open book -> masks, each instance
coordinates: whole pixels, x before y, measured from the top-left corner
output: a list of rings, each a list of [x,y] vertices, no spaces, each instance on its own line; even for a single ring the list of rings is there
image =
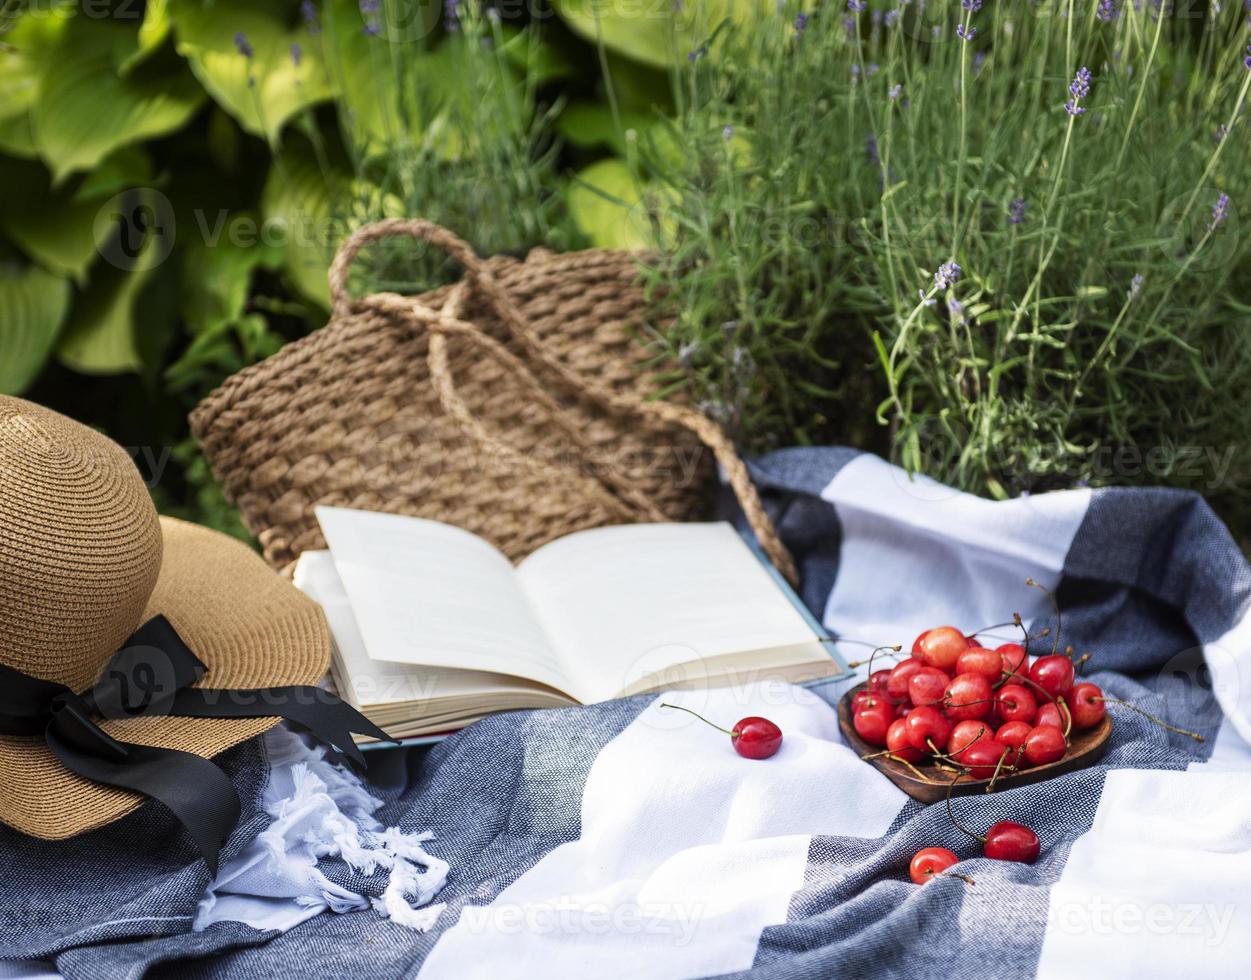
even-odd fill
[[[798,683],[847,671],[787,585],[728,523],[618,525],[578,532],[541,547],[516,566],[484,540],[460,528],[424,519],[337,508],[318,508],[317,515],[330,550],[304,553],[295,569],[295,583],[323,606],[336,643],[332,671],[340,695],[397,738],[447,732],[497,711],[595,702],[647,691],[739,684],[770,677]]]

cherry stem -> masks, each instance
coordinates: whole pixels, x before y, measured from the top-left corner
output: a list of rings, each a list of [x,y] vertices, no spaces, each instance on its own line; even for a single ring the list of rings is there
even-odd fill
[[[951,877],[959,879],[971,886],[975,885],[976,883],[974,879],[961,873],[950,871],[946,871],[935,876],[938,877]]]
[[[1068,742],[1072,726],[1072,716],[1070,710],[1062,695],[1054,700],[1058,710],[1063,717],[1065,724],[1063,733],[1066,743]]]
[[[908,761],[897,755],[891,752],[885,752],[885,757],[901,764],[908,768],[920,780],[928,783],[932,781],[921,772],[918,768]]]
[[[950,754],[944,753],[935,746],[932,739],[927,738],[926,741],[934,755],[939,758],[954,762],[959,762],[953,757],[979,740],[986,732],[986,726],[983,724],[975,735],[970,740]]]
[[[737,731],[728,730],[717,725],[693,710],[682,706],[665,703],[661,703],[660,707],[669,708],[685,711],[712,727],[728,735],[732,738],[737,736]]]
[[[1015,625],[1014,621],[993,624],[973,632],[969,635],[976,637],[988,632],[992,630]]]
[[[891,655],[897,656],[901,649],[901,645],[884,645],[876,647],[872,652],[868,660],[853,661],[848,663],[849,668],[856,668],[867,663],[869,665],[870,673],[872,672],[872,663],[877,654],[883,651],[890,651]]]
[[[1060,608],[1053,592],[1030,577],[1026,579],[1026,584],[1031,587],[1037,588],[1046,594],[1052,605],[1056,618],[1056,628],[1053,640],[1052,656],[1056,654],[1058,650],[1061,631],[1061,617]]]
[[[1011,749],[1007,749],[1000,757],[990,780],[986,788],[987,793],[992,792],[1003,768],[1004,764]]]
[[[1172,725],[1136,706],[1124,700],[1103,696],[1091,698],[1106,703],[1117,704],[1134,711],[1166,729],[1191,738],[1198,742],[1204,742],[1205,738],[1201,734]]]
[[[946,797],[946,805],[949,817],[954,826],[965,834],[985,845],[986,838],[970,830],[956,818],[952,804],[952,793],[957,782],[968,773],[967,768],[959,771],[955,777],[949,784]]]

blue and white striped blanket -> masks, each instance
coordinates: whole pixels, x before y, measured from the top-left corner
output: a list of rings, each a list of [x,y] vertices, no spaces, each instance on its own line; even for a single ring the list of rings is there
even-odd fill
[[[833,706],[847,685],[757,685],[666,695],[720,720],[765,714],[786,732],[782,751],[767,762],[742,760],[708,729],[648,695],[586,707],[496,715],[428,750],[376,753],[367,804],[356,789],[323,785],[316,762],[298,764],[306,802],[324,797],[330,812],[368,816],[373,851],[401,852],[434,893],[409,894],[417,929],[396,924],[383,899],[395,858],[375,863],[333,847],[305,856],[300,888],[239,869],[261,869],[284,845],[255,843],[230,862],[196,933],[167,937],[171,945],[197,938],[217,955],[194,962],[193,975],[456,978],[765,977],[1114,977],[1246,976],[1251,941],[1251,570],[1223,525],[1194,494],[1167,490],[1082,489],[990,503],[908,475],[874,457],[839,449],[778,451],[755,464],[755,475],[804,572],[803,598],[830,630],[845,636],[907,644],[924,628],[948,622],[972,630],[1020,614],[1038,627],[1052,620],[1045,596],[1023,584],[1029,576],[1058,590],[1065,643],[1093,655],[1084,672],[1107,691],[1207,737],[1200,745],[1116,708],[1111,749],[1097,766],[1034,785],[956,801],[965,822],[985,827],[999,818],[1027,822],[1042,838],[1042,857],[1032,866],[992,861],[950,824],[944,808],[912,801],[842,744]],[[915,886],[906,875],[908,858],[928,844],[953,848],[975,886],[950,877]]]

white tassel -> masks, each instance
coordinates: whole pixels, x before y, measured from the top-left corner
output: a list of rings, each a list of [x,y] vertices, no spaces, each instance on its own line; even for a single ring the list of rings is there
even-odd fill
[[[396,828],[384,828],[372,814],[383,805],[352,774],[326,761],[324,748],[310,746],[280,726],[265,736],[272,770],[262,803],[273,821],[243,853],[226,865],[201,901],[194,928],[200,930],[217,920],[212,916],[219,894],[290,899],[300,908],[327,907],[338,914],[372,907],[396,923],[423,932],[432,927],[445,905],[428,904],[444,885],[450,869],[448,863],[432,855],[420,845],[434,837],[430,832],[407,834]],[[320,857],[339,856],[351,867],[367,877],[382,869],[390,872],[383,897],[370,900],[331,881],[316,867]]]

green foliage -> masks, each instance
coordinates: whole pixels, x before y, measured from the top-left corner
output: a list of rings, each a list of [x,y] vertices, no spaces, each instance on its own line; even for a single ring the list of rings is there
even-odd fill
[[[1088,482],[1170,482],[1216,493],[1233,508],[1251,476],[1250,349],[1248,345],[1251,239],[1238,227],[1237,200],[1251,183],[1247,125],[1246,13],[1175,4],[1160,18],[1152,5],[1119,4],[1115,21],[1096,19],[1096,4],[1051,0],[1031,7],[992,3],[976,14],[953,4],[914,5],[891,18],[814,16],[798,29],[796,5],[741,31],[727,24],[698,57],[675,70],[681,155],[654,154],[638,169],[677,191],[663,209],[677,231],[660,237],[655,280],[671,287],[677,327],[669,336],[705,406],[757,448],[781,443],[840,441],[891,451],[905,466],[993,497]],[[1076,116],[1066,112],[1070,81],[1086,65],[1094,81]],[[952,260],[964,270],[957,283],[940,287],[933,276]],[[1228,217],[1213,221],[1219,194],[1229,193]],[[956,25],[978,29],[972,43],[958,39]],[[1024,221],[1013,223],[1013,200],[1025,200]]]
[[[975,13],[953,0],[870,0],[865,12],[787,0],[686,0],[685,4],[542,0],[532,7],[424,3],[317,0],[311,14],[295,0],[111,0],[87,9],[71,0],[0,0],[0,391],[29,393],[134,443],[167,448],[168,464],[154,494],[163,510],[246,535],[186,433],[185,412],[219,381],[325,322],[329,258],[349,228],[381,216],[420,215],[453,227],[484,254],[592,245],[644,249],[657,257],[646,269],[675,324],[663,341],[684,367],[676,378],[750,450],[803,442],[845,442],[888,454],[913,469],[991,496],[1090,482],[1170,482],[1209,491],[1246,532],[1240,492],[1248,482],[1251,246],[1239,228],[1238,200],[1249,185],[1245,14],[1238,6],[1119,4],[1115,20],[1099,20],[1096,0],[987,3]],[[424,290],[459,273],[444,257],[403,241],[370,249],[359,264],[354,289]],[[1064,111],[1070,80],[1083,64],[1094,74],[1079,116]],[[934,272],[954,260],[964,272],[952,286],[936,287]],[[1230,194],[1226,219],[1212,224],[1217,194]],[[958,23],[978,30],[971,43],[954,35]],[[1016,198],[1027,202],[1023,221],[1010,222]]]

